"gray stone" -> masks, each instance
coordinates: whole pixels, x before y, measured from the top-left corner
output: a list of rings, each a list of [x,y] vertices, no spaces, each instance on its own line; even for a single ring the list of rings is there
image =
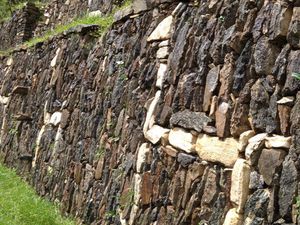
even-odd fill
[[[282,163],[286,154],[286,152],[282,150],[272,149],[263,149],[258,162],[259,173],[262,174],[264,180],[266,184],[271,185],[273,180],[273,177],[277,171],[278,168]]]
[[[207,117],[205,113],[199,112],[193,112],[189,110],[183,110],[185,111],[175,113],[171,116],[170,123],[171,126],[179,126],[188,129],[192,129],[200,133],[204,127],[212,121],[209,117]]]
[[[283,167],[280,181],[279,198],[279,208],[280,216],[284,217],[288,217],[291,218],[292,206],[294,199],[297,187],[297,177],[298,175],[297,170],[293,161],[288,155],[283,163]]]
[[[250,176],[249,189],[254,190],[258,189],[262,189],[264,184],[264,181],[262,176],[257,172],[256,171],[252,171],[250,174]]]
[[[248,199],[245,205],[245,212],[244,214],[248,221],[247,223],[245,222],[244,224],[252,224],[250,225],[259,224],[263,224],[262,221],[263,223],[266,217],[267,219],[267,209],[270,197],[270,194],[269,190],[265,189],[261,189],[256,191],[248,198]]]
[[[177,157],[177,161],[184,167],[188,167],[191,164],[196,160],[196,157],[193,156],[188,154],[183,153],[179,153]]]

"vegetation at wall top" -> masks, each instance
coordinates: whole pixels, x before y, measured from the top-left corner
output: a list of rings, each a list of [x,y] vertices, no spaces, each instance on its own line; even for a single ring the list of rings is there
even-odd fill
[[[29,2],[35,3],[35,5],[40,6],[42,3],[41,4],[39,0],[19,0],[21,1],[13,0],[0,0],[0,22],[4,21],[8,19],[12,16],[13,12],[22,8],[23,8],[26,3]]]
[[[74,19],[70,22],[65,24],[57,25],[54,29],[50,30],[43,35],[38,37],[35,37],[30,40],[22,44],[23,47],[28,48],[45,41],[57,35],[61,34],[66,31],[79,25],[98,25],[99,29],[97,33],[99,36],[107,31],[108,28],[113,24],[114,16],[115,12],[131,5],[132,1],[133,0],[125,0],[122,5],[114,9],[110,14],[103,16],[92,16],[88,14],[85,15],[81,17],[78,17]],[[14,49],[9,49],[5,50],[0,50],[0,56],[3,55],[9,55],[12,51],[13,53]],[[39,2],[36,0],[30,0],[33,2]],[[0,0],[0,1],[8,1],[6,0]],[[1,7],[1,3],[0,4],[0,8]]]
[[[58,208],[48,201],[44,200],[37,196],[32,188],[18,177],[16,173],[0,164],[0,225],[72,225],[76,224],[72,220],[62,217],[59,212]]]

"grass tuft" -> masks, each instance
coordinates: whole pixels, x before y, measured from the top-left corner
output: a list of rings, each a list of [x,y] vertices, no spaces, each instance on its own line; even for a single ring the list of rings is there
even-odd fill
[[[64,218],[60,215],[58,208],[51,203],[47,201],[36,195],[33,189],[27,184],[18,177],[14,171],[7,168],[0,164],[0,225],[68,225],[73,225],[76,223],[70,219]]]

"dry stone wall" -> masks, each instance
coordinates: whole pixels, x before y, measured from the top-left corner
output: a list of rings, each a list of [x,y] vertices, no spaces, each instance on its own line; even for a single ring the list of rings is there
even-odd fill
[[[76,216],[82,224],[173,224],[223,224],[227,225],[282,224],[299,224],[297,203],[299,178],[300,114],[300,82],[290,75],[294,72],[299,72],[298,59],[299,44],[298,15],[300,4],[296,1],[244,1],[154,2],[136,0],[131,10],[126,9],[118,14],[116,22],[105,36],[99,39],[91,35],[97,26],[80,26],[65,34],[38,45],[34,48],[14,52],[10,57],[1,57],[0,70],[1,159],[8,165],[17,168],[20,174],[28,179],[40,195],[62,203],[62,212]]]
[[[34,32],[37,26],[41,14],[40,10],[33,4],[29,3],[22,9],[14,12],[11,19],[7,21],[0,23],[0,28],[1,32],[0,39],[0,50],[4,50],[15,47],[20,44],[30,39],[34,36]]]

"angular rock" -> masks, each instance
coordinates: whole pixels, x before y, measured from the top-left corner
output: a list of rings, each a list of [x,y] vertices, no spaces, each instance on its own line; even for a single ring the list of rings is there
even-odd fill
[[[29,91],[30,88],[25,86],[17,86],[13,88],[12,93],[13,94],[27,95]]]
[[[284,97],[277,101],[278,106],[279,105],[283,105],[292,106],[295,100],[295,97],[293,96],[286,96],[288,97]]]
[[[257,172],[256,171],[252,171],[250,174],[250,176],[249,189],[253,190],[262,189],[264,185],[264,181],[262,176]]]
[[[158,72],[157,74],[156,87],[157,87],[161,89],[162,89],[164,80],[165,79],[165,75],[167,71],[167,64],[165,64],[161,63],[159,66]]]
[[[242,225],[243,221],[243,215],[237,213],[235,208],[233,208],[229,210],[226,215],[225,220],[223,224],[224,225]]]
[[[196,148],[196,150],[200,158],[207,161],[212,162],[220,163],[228,167],[233,167],[235,163],[238,158],[239,153],[238,148],[238,141],[237,141],[233,138],[227,138],[223,140],[221,140],[217,137],[211,137],[207,135],[203,134],[200,134],[197,139]]]
[[[139,173],[141,173],[144,165],[151,150],[150,145],[147,143],[143,143],[139,148],[137,157],[136,166],[136,171]]]
[[[8,103],[9,99],[9,97],[1,96],[0,94],[0,104],[2,104],[6,105]]]
[[[145,136],[146,140],[147,139],[153,144],[157,144],[163,136],[169,132],[170,130],[157,125],[152,126],[146,133]]]
[[[248,144],[249,139],[253,137],[255,134],[256,133],[252,130],[249,130],[244,132],[240,135],[239,140],[239,144],[238,149],[240,152],[244,152]]]
[[[57,59],[59,54],[61,50],[59,47],[56,51],[56,54],[52,60],[50,64],[51,67],[55,67],[56,65]]]
[[[271,136],[273,137],[266,137],[265,140],[265,146],[268,148],[274,148],[289,149],[291,146],[291,137],[287,137],[276,135]]]
[[[245,203],[247,199],[249,192],[250,172],[250,167],[244,159],[238,159],[235,164],[233,168],[231,182],[230,199],[232,203],[236,206],[236,209],[238,213],[243,213]]]
[[[258,132],[265,132],[267,124],[268,115],[269,115],[268,111],[269,103],[270,98],[268,92],[267,92],[262,84],[263,79],[260,79],[256,81],[256,83],[252,86],[251,91],[251,98],[249,115],[251,119],[253,129]]]
[[[21,113],[19,114],[18,114],[12,117],[16,120],[19,121],[31,121],[34,119],[32,118],[27,114]]]
[[[279,48],[275,45],[271,44],[269,40],[266,36],[262,36],[258,41],[255,47],[254,57],[256,73],[262,75],[268,75],[272,73],[272,69],[275,63],[276,58],[277,56],[280,52]]]
[[[277,170],[279,166],[281,166],[282,163],[286,154],[286,152],[282,150],[276,149],[263,149],[259,159],[258,162],[259,173],[262,175],[264,180],[267,185],[271,185],[272,184],[273,178],[276,172],[278,172]]]
[[[50,122],[48,122],[54,126],[58,126],[60,124],[62,116],[62,113],[60,112],[56,112],[52,114],[50,120]]]
[[[279,200],[279,212],[281,217],[286,217],[291,219],[292,215],[291,214],[292,210],[292,206],[296,192],[297,188],[297,179],[298,173],[295,164],[292,159],[288,156],[287,156],[283,163],[283,166],[280,180],[280,184],[279,195],[278,194]]]
[[[95,179],[97,180],[101,179],[103,171],[104,163],[104,157],[101,157],[98,161],[97,166],[95,170]]]
[[[169,53],[169,47],[165,46],[167,47],[163,47],[159,48],[159,51],[158,49],[156,57],[159,59],[166,59],[168,57]]]
[[[295,48],[299,48],[300,46],[300,39],[299,35],[300,29],[300,7],[294,7],[293,10],[292,18],[289,27],[287,37],[287,39],[291,46],[292,46]]]
[[[191,164],[196,160],[196,157],[193,156],[185,153],[179,153],[177,157],[177,161],[184,167],[188,167]]]
[[[267,224],[266,217],[267,219],[268,212],[267,214],[267,209],[270,197],[270,191],[267,189],[260,189],[262,190],[258,190],[251,195],[248,199],[245,206],[245,211],[244,215],[246,219],[245,220],[244,224],[254,225],[255,224]]]
[[[134,14],[135,13],[140,13],[140,12],[148,10],[149,8],[147,4],[147,1],[143,0],[134,0],[133,3]]]
[[[286,136],[290,135],[290,116],[292,108],[290,106],[284,105],[278,105],[278,114],[280,122],[280,129],[283,135]]]
[[[114,15],[114,22],[117,22],[123,20],[127,18],[132,14],[133,14],[134,10],[131,6],[127,6],[129,7],[126,7],[122,9],[117,11]]]
[[[134,204],[138,206],[139,204],[140,206],[140,200],[142,195],[141,190],[141,186],[142,178],[140,174],[135,174],[134,177]]]
[[[178,151],[179,150],[177,150],[171,146],[169,145],[168,145],[164,147],[161,147],[164,152],[165,152],[170,156],[175,158],[176,156],[177,158]]]
[[[196,137],[190,133],[189,134],[186,130],[179,128],[172,128],[169,135],[169,141],[171,145],[188,153],[196,152],[195,151],[194,146],[196,142],[197,138],[198,137]]]
[[[250,165],[254,165],[258,162],[257,161],[259,158],[262,148],[264,147],[265,139],[267,137],[267,133],[260,133],[262,134],[258,134],[249,139],[249,143],[246,148],[245,151],[245,156],[248,161],[249,161]]]
[[[157,91],[154,98],[151,102],[148,109],[146,117],[143,128],[143,132],[145,136],[146,134],[150,127],[151,128],[153,124],[152,125],[154,118],[154,112],[158,103],[159,100],[161,96],[161,91]]]
[[[213,121],[208,117],[207,117],[205,113],[199,112],[193,112],[189,110],[183,110],[185,111],[175,113],[171,116],[170,123],[171,126],[179,126],[188,129],[192,129],[200,133],[202,130],[204,126]]]
[[[270,39],[273,40],[280,40],[286,37],[287,33],[288,33],[289,27],[293,12],[292,11],[291,7],[286,6],[288,5],[281,4],[277,2],[273,5],[272,12],[272,16],[270,19],[270,29],[271,27],[270,35]]]
[[[206,83],[205,88],[203,100],[203,110],[206,112],[208,112],[210,108],[212,97],[217,87],[219,81],[219,77],[220,67],[218,66],[212,68],[207,75],[206,79]]]
[[[288,64],[286,70],[286,78],[284,86],[282,91],[283,93],[283,95],[295,95],[300,89],[300,80],[291,75],[294,73],[299,73],[300,71],[300,50],[294,50],[296,51],[291,51],[288,58]]]
[[[163,47],[169,46],[170,42],[169,40],[164,40],[166,41],[162,41],[159,45],[160,48]]]
[[[171,36],[171,32],[173,20],[173,16],[169,16],[166,18],[161,22],[160,23],[147,39],[148,42],[152,41],[165,40],[170,38]]]
[[[218,107],[216,112],[215,114],[216,122],[217,136],[221,138],[228,137],[230,133],[229,127],[230,125],[231,112],[232,112],[230,104],[226,102],[222,102]]]

